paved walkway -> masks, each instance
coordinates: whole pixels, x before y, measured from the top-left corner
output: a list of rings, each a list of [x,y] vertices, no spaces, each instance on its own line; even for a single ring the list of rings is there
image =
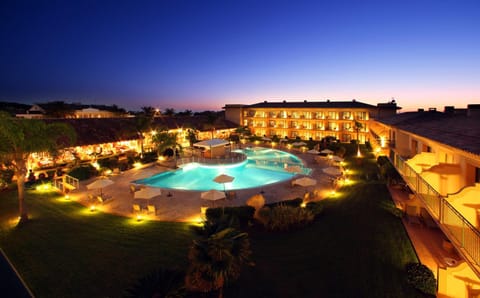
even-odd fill
[[[198,218],[201,214],[201,206],[212,206],[212,203],[204,200],[200,198],[201,192],[195,191],[168,189],[162,189],[162,195],[148,200],[142,200],[134,199],[129,187],[132,181],[148,177],[172,169],[158,164],[151,164],[143,167],[129,170],[119,174],[110,176],[109,179],[113,180],[114,184],[103,189],[102,192],[112,198],[97,208],[103,211],[125,216],[133,217],[134,215],[132,207],[134,202],[144,205],[153,204],[157,207],[157,215],[148,215],[149,219],[167,221],[190,221]],[[291,187],[291,180],[249,189],[236,190],[236,198],[217,202],[215,206],[240,206],[245,205],[247,200],[254,195],[262,192],[265,198],[267,203],[303,197],[306,191],[318,190],[319,197],[326,197],[331,187],[331,181],[328,175],[324,174],[321,169],[328,166],[327,162],[317,163],[314,159],[314,155],[306,153],[295,154],[301,158],[308,167],[312,169],[311,177],[317,180],[317,186],[307,188],[299,186]],[[80,189],[70,194],[71,198],[87,206],[91,203],[89,195],[98,195],[99,191],[87,190],[86,185],[92,182],[94,179],[80,182]],[[172,196],[168,196],[169,192]]]
[[[446,239],[448,239],[438,227],[428,226],[423,221],[409,221],[408,218],[404,218],[403,222],[421,263],[429,267],[436,276],[438,268],[443,268],[452,265],[448,263],[452,260],[459,262],[463,261],[460,255],[456,252],[454,248],[449,246],[447,241],[445,246]],[[403,210],[409,205],[421,207],[421,203],[412,201],[417,199],[412,199],[407,191],[401,188],[389,187],[390,192],[396,205]]]

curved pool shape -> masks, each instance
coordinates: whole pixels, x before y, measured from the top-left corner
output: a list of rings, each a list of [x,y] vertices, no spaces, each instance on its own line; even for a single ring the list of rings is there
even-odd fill
[[[291,179],[296,174],[284,170],[289,166],[300,166],[305,174],[309,174],[311,170],[303,167],[302,161],[297,157],[289,153],[273,149],[257,147],[241,150],[235,150],[235,152],[241,152],[247,155],[247,160],[239,164],[227,165],[207,165],[195,163],[190,163],[177,170],[164,172],[152,176],[147,178],[135,181],[135,183],[169,189],[176,189],[200,191],[204,191],[213,189],[222,190],[234,190],[258,187]],[[213,181],[214,178],[222,173],[236,178],[230,183],[220,184]]]

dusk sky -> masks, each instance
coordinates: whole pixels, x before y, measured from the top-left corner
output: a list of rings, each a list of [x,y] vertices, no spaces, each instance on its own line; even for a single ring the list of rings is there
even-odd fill
[[[480,1],[445,0],[387,1],[278,1],[249,0],[227,1],[183,0],[155,1],[41,1],[2,0],[0,6],[0,101],[11,101],[28,103],[58,100],[88,104],[114,104],[132,110],[138,110],[143,106],[195,110],[219,110],[226,104],[282,100],[356,100],[372,104],[395,99],[404,110],[452,105],[465,108],[468,103],[480,103]]]

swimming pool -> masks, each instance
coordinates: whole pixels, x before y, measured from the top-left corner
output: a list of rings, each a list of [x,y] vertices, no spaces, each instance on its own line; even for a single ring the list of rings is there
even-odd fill
[[[140,184],[169,189],[176,189],[202,191],[213,189],[224,190],[224,185],[214,182],[213,179],[220,174],[225,174],[236,178],[230,183],[225,183],[226,190],[234,190],[252,188],[283,181],[290,179],[296,174],[287,171],[286,168],[292,166],[299,166],[304,174],[310,173],[310,169],[303,167],[303,163],[301,159],[289,153],[273,149],[258,147],[234,151],[243,153],[247,155],[247,159],[243,163],[228,165],[208,165],[196,163],[190,163],[177,170],[164,172],[133,182]]]

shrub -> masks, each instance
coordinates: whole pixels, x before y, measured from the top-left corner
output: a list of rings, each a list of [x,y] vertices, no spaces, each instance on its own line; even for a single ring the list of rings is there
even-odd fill
[[[211,208],[207,209],[205,214],[207,221],[212,221],[214,222],[219,220],[224,215],[230,217],[236,218],[238,221],[241,227],[246,226],[253,218],[255,212],[255,208],[248,206],[237,206],[239,207]]]
[[[417,289],[426,294],[432,295],[436,295],[436,281],[433,272],[426,266],[422,264],[418,263],[409,263],[405,266],[407,278],[407,282]]]
[[[118,167],[119,162],[118,161],[118,157],[110,157],[112,158],[108,158],[100,159],[97,161],[101,168],[107,168],[111,170]]]
[[[0,170],[0,182],[7,184],[13,183],[12,182],[12,180],[14,175],[14,171],[11,169],[4,169]]]
[[[144,164],[151,163],[157,161],[158,157],[156,152],[147,152],[149,153],[144,153],[142,159],[141,157],[140,162]]]
[[[281,205],[295,207],[300,207],[301,203],[302,205],[303,199],[301,198],[294,198],[296,199],[282,201],[268,204],[265,204],[265,206],[270,207],[275,207]]]
[[[85,180],[95,176],[98,175],[98,171],[91,165],[89,164],[87,165],[83,165],[79,167],[73,169],[67,174],[69,175],[76,178],[80,180]]]
[[[259,216],[260,220],[266,229],[272,231],[286,231],[297,228],[303,227],[312,222],[314,218],[314,214],[309,210],[305,208],[295,207],[284,205],[279,205],[272,208],[268,207],[262,208],[259,212]]]
[[[140,279],[128,289],[126,290],[125,297],[184,297],[184,280],[185,272],[175,269],[161,268],[152,272]]]
[[[306,206],[307,210],[311,211],[315,216],[322,213],[324,209],[324,201],[316,201],[314,202],[308,202]]]

